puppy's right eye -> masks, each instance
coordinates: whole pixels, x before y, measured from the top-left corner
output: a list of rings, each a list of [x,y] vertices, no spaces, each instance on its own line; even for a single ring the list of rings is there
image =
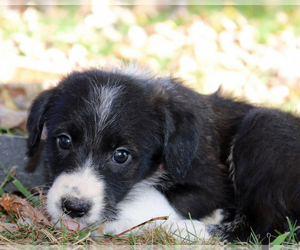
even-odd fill
[[[128,159],[129,158],[129,154],[126,150],[120,149],[119,149],[115,151],[113,156],[112,158],[114,162],[121,164],[125,163]]]
[[[60,148],[65,149],[69,149],[71,145],[71,138],[69,136],[65,135],[62,135],[57,138],[57,142]]]

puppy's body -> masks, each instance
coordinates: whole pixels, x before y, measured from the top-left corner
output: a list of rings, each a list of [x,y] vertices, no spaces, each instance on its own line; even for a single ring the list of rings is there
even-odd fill
[[[73,218],[86,225],[98,221],[108,221],[105,232],[111,234],[118,233],[153,217],[170,215],[170,221],[165,224],[174,231],[178,227],[193,232],[194,226],[189,219],[189,215],[193,218],[199,236],[206,238],[216,233],[229,240],[246,240],[252,229],[262,237],[277,230],[282,232],[287,230],[286,215],[293,221],[299,219],[299,183],[300,172],[298,166],[300,146],[299,118],[276,110],[257,108],[245,103],[222,97],[217,93],[205,96],[184,87],[171,78],[159,78],[144,74],[130,74],[125,71],[114,70],[110,71],[92,70],[83,72],[76,72],[63,79],[56,88],[43,92],[33,103],[28,120],[29,136],[28,140],[29,156],[36,151],[44,124],[47,132],[45,147],[45,163],[47,178],[53,184],[48,195],[48,210],[54,220],[58,220],[65,210],[65,217]],[[220,225],[206,225],[200,220],[222,209],[224,218]]]

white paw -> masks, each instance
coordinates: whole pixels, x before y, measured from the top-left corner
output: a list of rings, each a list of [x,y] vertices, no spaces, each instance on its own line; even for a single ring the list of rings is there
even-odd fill
[[[102,232],[106,235],[116,235],[124,232],[130,230],[130,231],[126,233],[127,235],[131,233],[135,234],[136,235],[141,235],[143,234],[145,230],[150,230],[155,228],[159,226],[165,222],[165,220],[158,220],[154,222],[148,223],[142,226],[132,229],[142,222],[135,222],[128,220],[115,220],[117,221],[113,221],[106,224]]]
[[[207,230],[206,224],[200,221],[196,220],[184,220],[174,221],[170,220],[172,221],[167,221],[167,229],[170,234],[172,234],[175,239],[179,241],[193,241],[191,242],[207,240],[211,237],[208,231]]]
[[[127,233],[127,235],[131,233],[141,235],[144,233],[144,230],[150,230],[160,226],[173,236],[177,241],[182,242],[188,242],[205,241],[210,239],[210,235],[206,228],[206,224],[200,221],[196,220],[169,220],[165,221],[159,220],[135,229]],[[124,232],[135,226],[130,221],[122,220],[115,220],[117,221],[110,222],[105,225],[103,231],[103,235],[116,235]]]
[[[108,222],[104,227],[103,231],[104,235],[116,235],[121,233],[129,229],[125,220],[115,220],[117,221]]]

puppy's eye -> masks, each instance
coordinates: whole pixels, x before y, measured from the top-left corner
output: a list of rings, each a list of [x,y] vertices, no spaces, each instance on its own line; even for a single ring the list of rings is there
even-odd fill
[[[117,149],[114,153],[113,158],[112,156],[113,161],[120,164],[124,163],[128,160],[129,156],[129,154],[126,150],[122,149]]]
[[[65,135],[62,135],[57,138],[57,142],[60,148],[65,149],[69,149],[71,145],[71,138],[69,136]]]

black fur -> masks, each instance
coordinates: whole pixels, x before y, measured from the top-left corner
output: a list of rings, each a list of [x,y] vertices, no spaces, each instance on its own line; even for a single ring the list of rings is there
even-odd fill
[[[135,184],[160,171],[163,162],[163,171],[167,173],[162,176],[156,188],[165,195],[172,206],[187,219],[190,213],[193,219],[200,219],[211,214],[215,209],[222,208],[226,216],[222,224],[209,227],[211,233],[220,235],[227,240],[247,240],[252,230],[263,239],[269,233],[276,235],[275,230],[282,232],[288,230],[287,215],[293,223],[300,220],[300,122],[299,118],[275,109],[260,108],[222,96],[218,92],[211,95],[201,95],[181,85],[180,81],[173,79],[131,75],[117,71],[108,72],[99,70],[90,70],[83,72],[75,72],[63,79],[57,87],[44,92],[35,99],[30,111],[27,126],[29,132],[28,145],[28,155],[33,155],[38,147],[44,125],[46,126],[47,136],[45,147],[45,163],[47,180],[51,182],[63,171],[75,171],[76,166],[83,164],[88,155],[92,155],[94,160],[99,167],[99,172],[105,176],[107,185],[107,211],[113,214],[115,205],[122,200]],[[99,118],[96,113],[97,100],[101,86],[112,86],[122,90],[114,102],[106,125],[99,128]],[[121,168],[108,160],[118,146],[125,146],[130,152],[132,160]],[[67,131],[72,139],[72,147],[66,151],[57,148],[57,138]]]

